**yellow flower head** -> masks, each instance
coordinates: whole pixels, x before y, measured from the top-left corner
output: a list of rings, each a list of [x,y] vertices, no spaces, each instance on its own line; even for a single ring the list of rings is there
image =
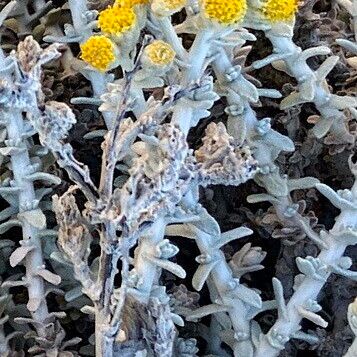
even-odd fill
[[[245,15],[247,8],[246,0],[201,0],[201,4],[204,16],[209,19],[218,23],[225,26],[233,25],[243,19]]]
[[[86,42],[81,45],[81,59],[82,59],[93,67],[101,71],[106,71],[112,68],[115,63],[117,59],[117,48],[115,44],[108,38],[102,35],[97,35],[89,38]]]
[[[151,6],[152,11],[157,15],[160,16],[170,16],[175,13],[181,11],[182,9],[186,4],[187,0],[153,0]]]
[[[298,0],[267,0],[261,9],[264,18],[271,22],[285,22],[290,21],[293,19],[298,7]]]
[[[133,7],[137,5],[143,5],[148,4],[150,0],[116,0],[114,4],[114,6],[116,6],[129,7],[129,8]]]
[[[174,59],[176,54],[175,52],[169,44],[161,40],[156,40],[147,46],[144,51],[145,58],[150,62],[148,63],[158,66],[166,66],[172,63]]]
[[[103,11],[99,13],[98,23],[99,27],[102,31],[104,33],[118,36],[130,30],[135,26],[136,22],[136,15],[133,9],[129,7],[113,6],[115,7],[109,7]]]

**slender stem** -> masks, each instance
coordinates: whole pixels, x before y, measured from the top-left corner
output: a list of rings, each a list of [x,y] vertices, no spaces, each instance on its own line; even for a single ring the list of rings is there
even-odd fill
[[[306,301],[311,300],[316,300],[326,281],[319,281],[310,277],[306,277],[294,293],[287,305],[287,313],[288,315],[286,319],[279,317],[269,332],[276,331],[285,336],[289,337],[294,333],[299,330],[302,318],[297,309],[299,306],[303,306]],[[329,248],[321,252],[318,256],[318,258],[324,265],[329,266],[343,256],[347,245],[343,243],[337,242],[329,236],[328,242]],[[254,357],[275,357],[279,355],[280,350],[272,345],[267,338],[261,340]]]
[[[148,232],[144,236],[140,238],[138,245],[137,257],[134,266],[137,273],[139,277],[143,277],[141,284],[138,288],[142,296],[147,300],[149,299],[152,289],[153,285],[157,283],[160,276],[161,270],[157,266],[146,259],[144,255],[149,255],[151,254],[155,256],[156,252],[156,248],[157,244],[161,242],[164,238],[165,234],[166,223],[164,218],[158,218],[154,223]]]
[[[210,47],[210,41],[213,35],[213,31],[206,29],[198,33],[190,50],[187,62],[189,66],[183,73],[183,75],[181,83],[182,87],[186,87],[201,77],[204,71],[204,66]],[[193,109],[188,107],[185,103],[178,103],[173,110],[172,123],[179,125],[180,129],[187,135],[192,125]]]
[[[45,321],[49,316],[45,296],[45,288],[43,279],[37,275],[38,270],[43,267],[44,262],[40,238],[39,237],[39,230],[23,220],[22,223],[22,230],[23,240],[34,248],[26,257],[25,268],[26,266],[26,278],[29,300],[32,306],[31,311],[32,318],[40,324],[35,326],[40,337],[46,337]],[[26,170],[30,169],[31,163],[28,151],[27,149],[11,155],[11,165],[16,185],[21,188],[18,196],[20,213],[25,211],[28,204],[36,201],[35,191],[33,183],[26,179]],[[8,126],[7,124],[8,140],[19,141],[23,140],[21,136],[24,131],[24,125],[21,112],[15,110],[11,113],[4,113],[7,118]]]
[[[231,270],[227,263],[223,252],[219,249],[214,249],[214,246],[219,237],[214,237],[200,230],[196,230],[196,242],[201,254],[207,254],[212,255],[212,251],[219,260],[213,269],[210,275],[221,299],[224,305],[230,306],[228,313],[233,326],[234,331],[238,334],[244,335],[243,339],[236,338],[235,347],[235,356],[238,357],[241,355],[237,351],[244,351],[248,357],[253,353],[253,348],[252,344],[249,340],[250,332],[250,322],[246,317],[248,310],[246,304],[235,296],[234,292],[235,288],[238,284],[234,278]],[[232,288],[229,284],[236,282],[237,285]],[[232,304],[232,300],[234,300],[234,304]]]

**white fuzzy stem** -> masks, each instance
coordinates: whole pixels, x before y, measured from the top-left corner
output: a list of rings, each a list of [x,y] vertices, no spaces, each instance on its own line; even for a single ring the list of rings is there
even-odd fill
[[[183,73],[181,84],[183,87],[187,87],[191,83],[200,79],[205,69],[204,66],[210,47],[210,41],[213,35],[212,31],[206,29],[198,33],[190,50],[187,62],[189,66]],[[188,107],[185,103],[179,102],[175,107],[173,111],[172,123],[179,125],[180,129],[187,135],[190,128],[191,128],[193,115],[193,109]]]
[[[166,224],[165,220],[162,218],[158,218],[148,232],[144,236],[140,238],[136,254],[137,256],[134,266],[135,270],[139,277],[142,277],[142,280],[138,289],[146,302],[149,298],[154,285],[158,284],[158,280],[161,274],[161,269],[156,265],[149,261],[145,256],[150,255],[156,256],[156,246],[164,239]]]
[[[244,335],[243,339],[236,338],[234,352],[235,357],[239,357],[243,354],[239,353],[244,350],[245,356],[250,356],[253,352],[253,345],[249,339],[250,333],[250,321],[245,317],[248,311],[247,306],[244,302],[238,299],[234,294],[234,289],[230,284],[236,284],[238,287],[238,283],[235,279],[222,251],[214,248],[215,243],[217,243],[216,238],[200,230],[196,230],[196,242],[201,254],[212,254],[213,251],[219,260],[210,274],[215,287],[224,305],[230,306],[228,313],[234,330],[237,336]],[[234,304],[232,304],[232,300],[235,300]]]
[[[164,218],[159,218],[154,224],[155,230],[151,229],[152,233],[146,235],[140,239],[138,249],[136,262],[134,267],[139,276],[145,277],[143,280],[139,290],[144,296],[149,297],[153,286],[157,282],[160,275],[160,271],[157,266],[148,261],[144,256],[145,253],[154,253],[153,250],[157,244],[164,239],[164,235],[166,224]],[[182,86],[186,86],[195,80],[199,79],[204,69],[204,64],[209,48],[209,40],[213,33],[209,31],[203,31],[198,34],[192,46],[190,51],[188,63],[190,63],[190,67],[185,71],[181,82]],[[187,134],[191,126],[191,121],[193,113],[192,109],[187,107],[185,104],[178,102],[173,109],[173,114],[172,123],[178,124],[183,132]],[[163,19],[163,25],[167,30],[167,25]]]
[[[32,318],[39,323],[44,323],[46,318],[48,318],[48,312],[45,295],[45,288],[43,280],[37,273],[40,268],[44,265],[41,243],[39,236],[38,237],[39,230],[35,228],[25,221],[22,221],[22,230],[23,240],[28,244],[34,248],[27,256],[25,261],[27,286],[29,297],[29,301],[37,301],[38,307],[35,311],[31,311]],[[20,214],[22,210],[21,207],[36,200],[35,191],[33,183],[25,178],[27,170],[31,164],[29,154],[27,150],[11,155],[11,166],[16,186],[21,188],[18,196],[20,209]],[[22,113],[14,111],[11,113],[4,113],[7,118],[8,123],[7,127],[8,137],[9,140],[22,140],[21,136],[24,131],[23,124]],[[42,337],[46,336],[45,326],[37,327],[38,334]]]
[[[324,281],[317,280],[311,277],[305,277],[292,296],[287,305],[287,317],[285,318],[280,316],[271,329],[270,332],[274,331],[288,338],[299,329],[300,324],[303,317],[299,313],[297,308],[304,305],[308,300],[317,300],[319,294],[326,282]],[[335,263],[343,256],[348,244],[346,244],[337,240],[330,234],[324,242],[328,244],[328,249],[323,249],[317,258],[319,259],[322,264],[328,267]],[[268,338],[265,338],[261,340],[254,357],[274,357],[279,355],[280,349],[277,348],[270,344]],[[350,212],[343,212],[336,218],[336,222],[332,230],[335,234],[352,219]],[[332,273],[328,273],[327,277],[331,274]]]
[[[266,32],[266,36],[271,42],[276,53],[289,54],[289,56],[283,59],[290,73],[297,81],[299,90],[303,92],[304,90],[302,86],[305,81],[316,77],[315,72],[311,69],[306,60],[300,59],[302,49],[296,45],[291,37],[284,37],[275,35],[268,31]],[[311,102],[315,104],[316,108],[320,113],[322,118],[335,118],[332,124],[330,131],[334,132],[335,136],[344,136],[343,130],[341,125],[339,125],[345,116],[343,112],[332,105],[328,103],[331,96],[326,80],[321,81],[314,81],[313,85],[314,87],[314,96],[311,101]]]

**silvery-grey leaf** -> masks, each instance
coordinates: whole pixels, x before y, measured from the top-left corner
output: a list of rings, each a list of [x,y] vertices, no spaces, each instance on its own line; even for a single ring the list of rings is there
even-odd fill
[[[45,280],[50,283],[54,285],[59,285],[61,282],[61,277],[45,269],[41,269],[37,271],[37,275],[42,277]]]
[[[34,210],[26,211],[18,214],[19,219],[24,221],[32,226],[37,228],[40,229],[44,229],[46,226],[46,218],[42,211],[40,209],[36,209]]]
[[[18,247],[11,255],[9,259],[10,265],[13,267],[17,266],[26,256],[26,255],[34,249],[34,246],[24,245],[25,246]]]

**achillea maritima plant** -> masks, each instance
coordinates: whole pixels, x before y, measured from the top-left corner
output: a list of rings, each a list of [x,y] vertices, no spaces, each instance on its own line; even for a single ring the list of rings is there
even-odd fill
[[[2,201],[0,216],[0,356],[194,357],[199,356],[271,357],[312,352],[314,356],[355,357],[357,324],[354,258],[357,241],[357,166],[355,154],[357,126],[356,71],[357,1],[339,0],[330,4],[289,0],[118,0],[114,1],[68,0],[62,7],[45,0],[10,1],[0,12],[3,48],[0,54],[0,142],[0,194]]]

